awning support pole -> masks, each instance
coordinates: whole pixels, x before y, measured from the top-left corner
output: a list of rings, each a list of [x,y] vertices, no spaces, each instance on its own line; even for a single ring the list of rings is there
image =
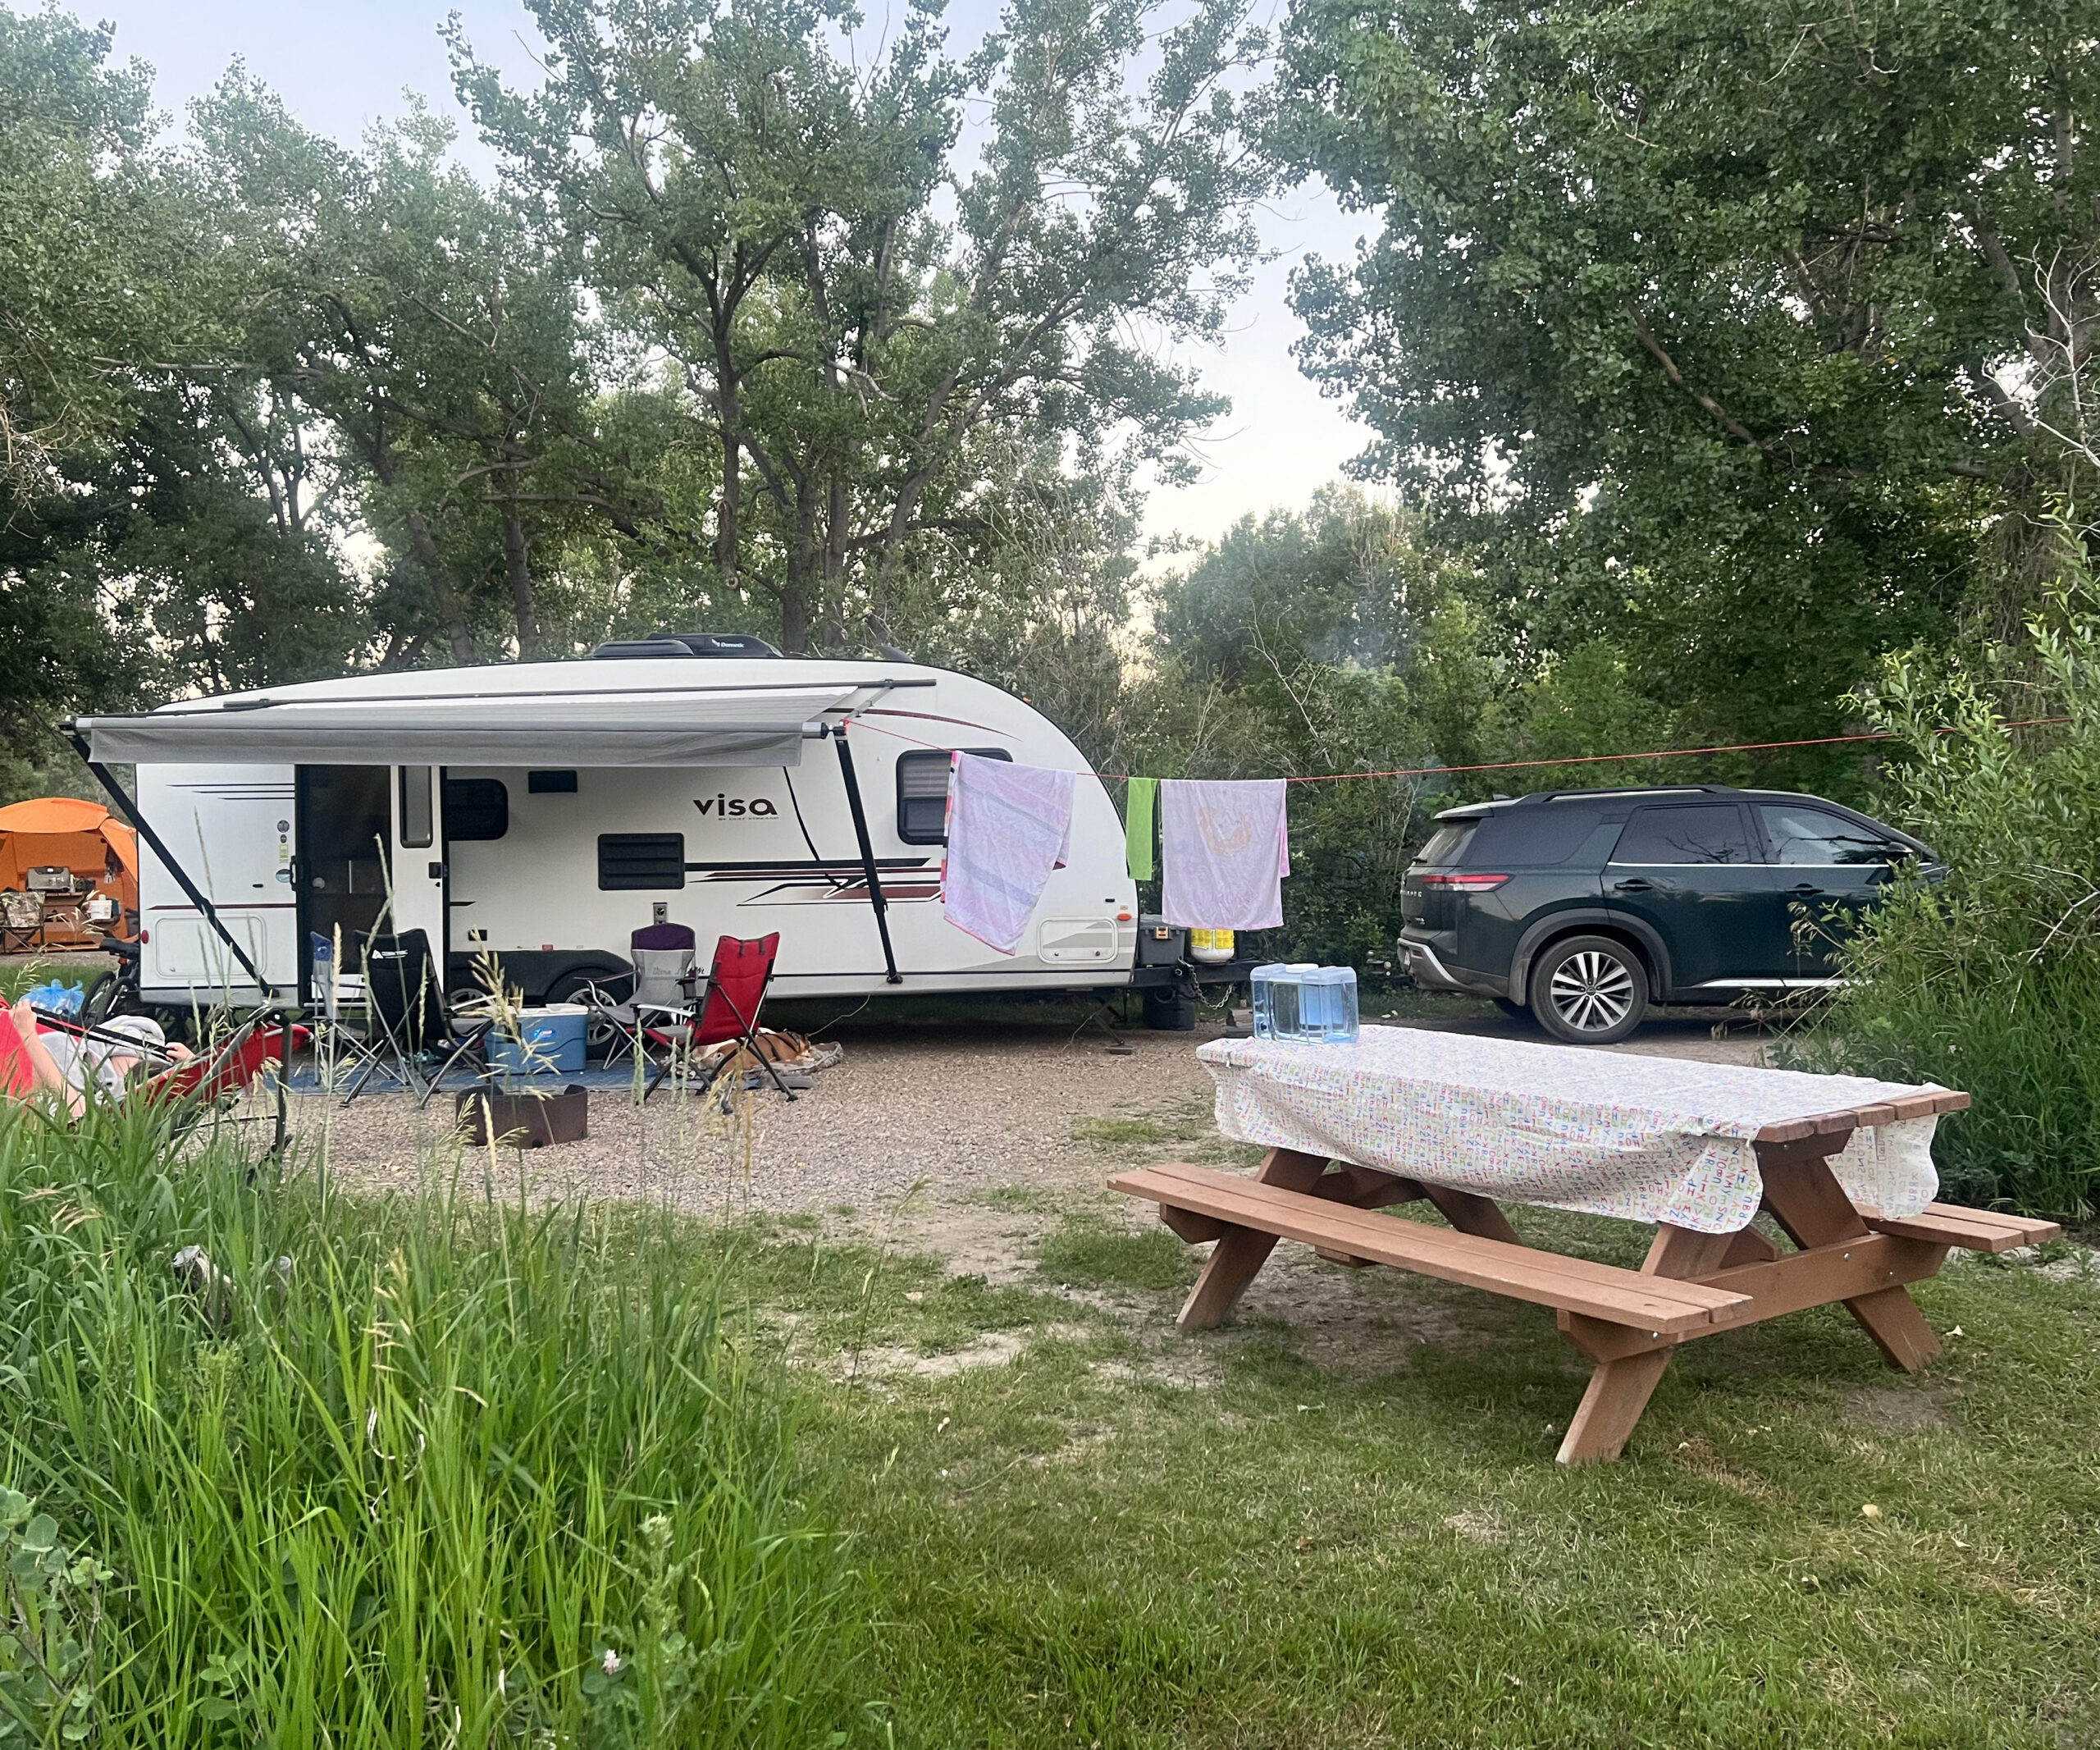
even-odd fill
[[[266,1003],[274,998],[275,991],[176,857],[108,769],[93,759],[87,741],[77,733],[69,732],[69,739],[93,774],[222,940],[243,970],[250,976]]]
[[[882,887],[852,757],[847,743],[845,724],[841,723],[833,732],[838,756],[887,969],[885,981],[892,985],[902,984],[902,977],[897,968],[887,921],[887,899]]]

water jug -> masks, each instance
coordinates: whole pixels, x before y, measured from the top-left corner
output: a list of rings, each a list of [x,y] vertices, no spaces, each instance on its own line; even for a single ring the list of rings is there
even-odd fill
[[[1302,976],[1299,996],[1301,1036],[1311,1042],[1330,1044],[1355,1044],[1358,1036],[1358,999],[1356,972],[1350,967],[1318,967]]]
[[[1253,1034],[1258,1039],[1275,1037],[1273,1022],[1273,993],[1275,980],[1285,971],[1281,964],[1272,963],[1255,967],[1250,975]]]

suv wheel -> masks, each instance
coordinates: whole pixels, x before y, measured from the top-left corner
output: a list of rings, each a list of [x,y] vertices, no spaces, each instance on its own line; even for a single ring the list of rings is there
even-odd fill
[[[1571,1043],[1601,1044],[1614,1043],[1628,1036],[1643,1019],[1649,999],[1648,977],[1637,956],[1622,943],[1600,936],[1572,936],[1550,946],[1534,965],[1530,979],[1531,1012],[1553,1036]]]

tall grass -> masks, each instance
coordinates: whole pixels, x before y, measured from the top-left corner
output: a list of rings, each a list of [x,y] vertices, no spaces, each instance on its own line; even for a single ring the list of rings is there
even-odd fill
[[[775,1396],[724,1338],[711,1273],[672,1218],[514,1208],[445,1190],[372,1203],[336,1195],[324,1179],[277,1177],[222,1140],[175,1155],[153,1114],[99,1109],[70,1131],[17,1108],[0,1113],[0,1483],[30,1497],[80,1582],[7,1592],[16,1638],[0,1643],[0,1717],[12,1706],[23,1742],[84,1729],[98,1744],[148,1746],[763,1745],[848,1741],[854,1611],[842,1554],[797,1502],[789,1429]],[[43,1688],[19,1619],[39,1610],[67,1629],[84,1707]]]
[[[2056,601],[2020,652],[1993,651],[1977,662],[1934,669],[1914,659],[1892,664],[1870,708],[1901,744],[1889,782],[1888,810],[1934,848],[1947,866],[1942,884],[1902,884],[1843,950],[1848,985],[1792,1049],[1806,1064],[1908,1081],[1931,1080],[1970,1091],[1973,1109],[1943,1124],[1935,1151],[1952,1193],[2052,1216],[2089,1217],[2100,1181],[2100,605],[2089,587]],[[2012,729],[2006,719],[2065,718],[2040,729]]]

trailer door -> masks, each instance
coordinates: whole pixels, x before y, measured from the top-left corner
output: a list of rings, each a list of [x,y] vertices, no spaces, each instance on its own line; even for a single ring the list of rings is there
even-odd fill
[[[418,930],[424,930],[441,985],[445,983],[449,953],[449,875],[445,858],[442,770],[433,765],[395,767],[392,795],[394,856],[392,861],[393,911],[397,934]]]

